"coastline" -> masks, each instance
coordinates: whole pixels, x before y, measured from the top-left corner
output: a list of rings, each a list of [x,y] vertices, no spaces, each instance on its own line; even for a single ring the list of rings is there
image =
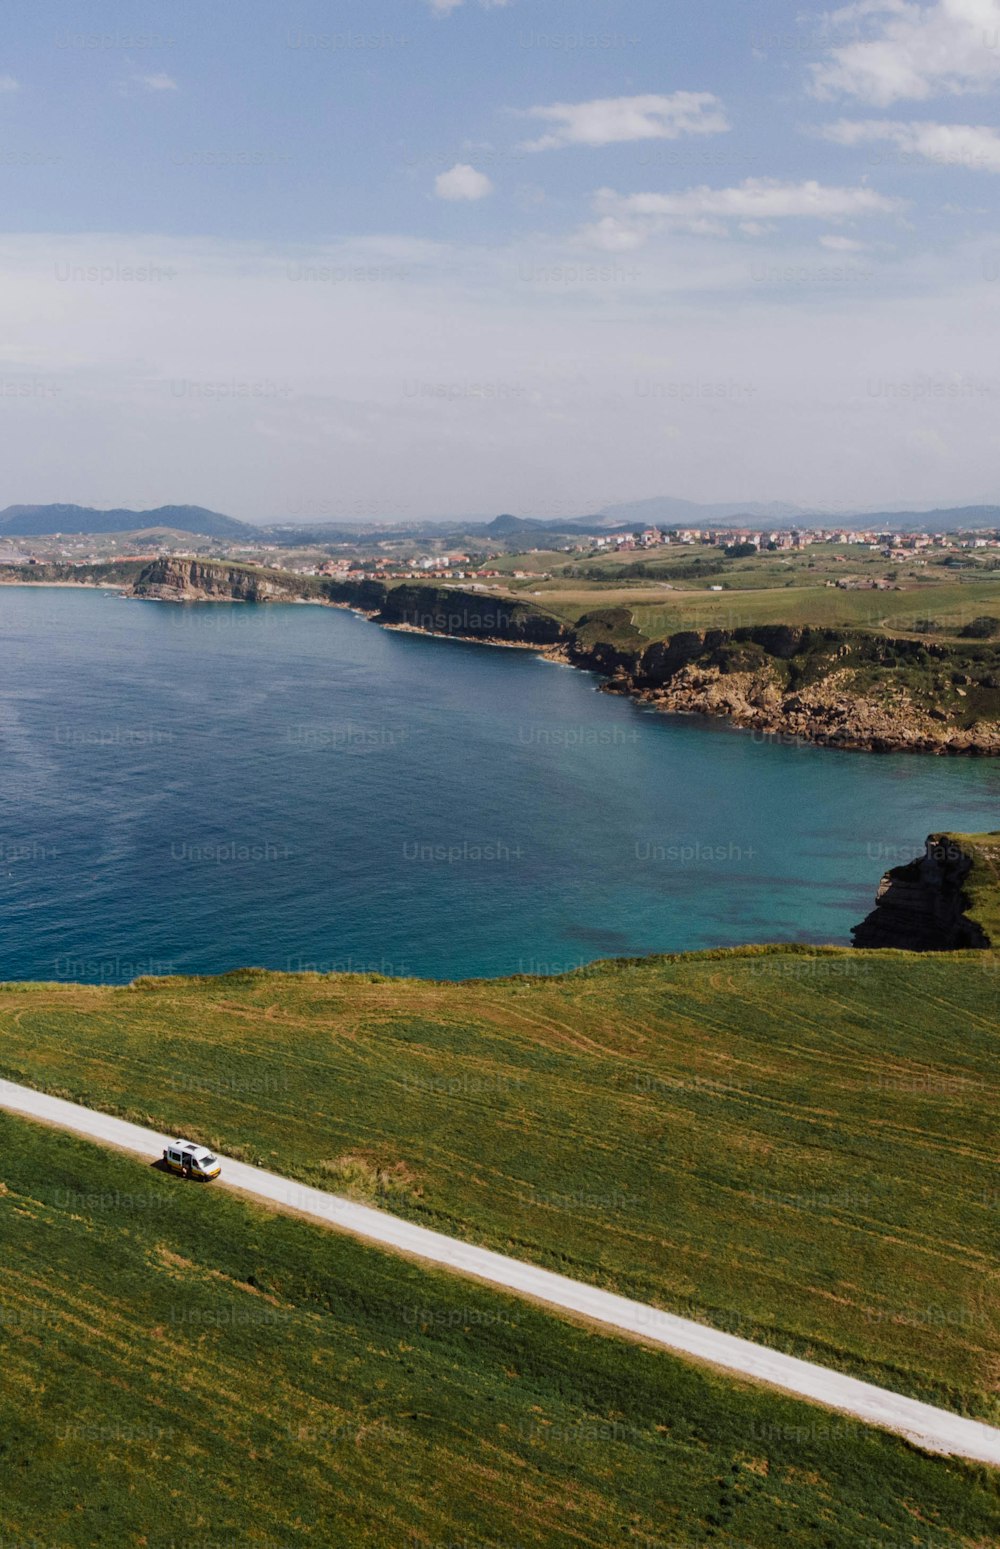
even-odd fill
[[[619,687],[612,683],[601,686],[603,692],[618,693],[662,714],[706,717],[723,721],[733,729],[750,733],[755,741],[789,747],[810,746],[844,752],[909,753],[940,757],[1000,757],[1000,727],[991,722],[973,732],[956,731],[949,735],[936,736],[927,724],[908,721],[895,728],[884,723],[865,726],[865,702],[855,705],[863,729],[852,729],[835,718],[804,718],[801,710],[782,717],[782,712],[769,706],[718,709],[696,690],[687,698],[682,690],[666,692],[656,689]]]
[[[90,590],[99,589],[117,592],[124,597],[130,597],[130,594],[122,590],[121,583],[116,581],[60,581],[54,580],[32,581],[10,580],[0,576],[0,586],[27,589],[81,589]]]
[[[645,686],[628,676],[616,675],[613,665],[603,661],[600,646],[588,650],[571,633],[565,641],[555,644],[502,638],[494,635],[456,633],[383,617],[380,610],[341,599],[273,599],[277,601],[302,600],[349,610],[387,630],[504,649],[526,650],[555,663],[591,673],[599,680],[596,691],[620,695],[660,714],[708,718],[721,721],[735,731],[747,731],[761,740],[787,746],[809,746],[845,752],[894,753],[919,753],[935,756],[1000,757],[1000,726],[989,722],[981,732],[938,735],[927,720],[912,713],[896,727],[881,706],[853,701],[854,713],[860,710],[864,728],[853,729],[840,718],[849,708],[841,703],[830,707],[832,713],[824,716],[797,707],[790,713],[771,699],[758,704],[748,698],[735,704],[732,695],[714,698],[701,682],[673,681],[670,687]],[[155,597],[144,600],[167,601],[245,601],[223,597]],[[476,594],[480,600],[509,601],[492,594]]]
[[[400,633],[411,633],[430,638],[503,649],[524,650],[543,656],[547,654],[547,649],[524,641],[511,641],[496,637],[472,636],[429,630],[408,623],[382,622],[377,614],[358,609],[352,609],[349,605],[335,604],[335,606],[346,607],[346,611],[354,611],[388,631]]]
[[[626,630],[624,646],[596,632],[602,621],[585,619],[575,627],[520,599],[447,587],[394,586],[372,581],[322,583],[320,578],[300,578],[319,584],[295,595],[298,577],[223,561],[159,560],[133,579],[92,577],[85,580],[0,578],[0,584],[112,590],[129,600],[177,603],[260,602],[307,604],[344,609],[392,631],[508,649],[528,650],[550,661],[594,674],[599,691],[619,695],[660,714],[708,717],[767,742],[842,751],[984,757],[1000,756],[1000,720],[948,725],[946,716],[921,708],[886,675],[886,685],[858,694],[846,669],[836,669],[805,688],[791,689],[779,670],[793,652],[795,637],[827,637],[837,658],[845,653],[837,644],[838,632],[771,626],[758,630],[682,632],[664,641],[650,641]],[[757,653],[751,671],[738,660],[716,662],[726,648],[747,653],[747,641]],[[783,634],[793,638],[793,647],[785,649],[768,638]],[[912,642],[889,642],[913,650]]]

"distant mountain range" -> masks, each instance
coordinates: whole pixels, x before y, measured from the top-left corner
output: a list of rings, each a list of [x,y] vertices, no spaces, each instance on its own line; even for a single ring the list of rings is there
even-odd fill
[[[507,513],[493,518],[350,526],[341,519],[299,525],[290,523],[252,524],[200,506],[170,505],[144,511],[121,508],[101,510],[74,504],[12,505],[0,511],[0,538],[149,532],[163,530],[248,543],[271,542],[285,547],[355,541],[366,536],[418,541],[432,537],[458,540],[463,537],[528,538],[537,543],[546,536],[628,531],[644,526],[708,528],[725,524],[786,528],[804,524],[831,527],[860,527],[902,531],[1000,527],[1000,505],[976,505],[928,510],[826,511],[780,503],[698,503],[669,496],[607,506],[598,513],[568,519],[518,517]]]
[[[650,525],[668,529],[684,526],[707,528],[729,525],[783,528],[810,525],[833,528],[852,527],[896,531],[1000,527],[1000,505],[979,505],[928,510],[834,511],[797,507],[778,502],[701,504],[669,497],[656,498],[607,507],[595,515],[565,520],[501,515],[487,524],[484,531],[493,536],[510,538],[522,534],[536,538],[543,533],[570,534],[629,531]]]
[[[928,511],[863,512],[850,519],[838,518],[833,525],[842,526],[846,520],[862,523],[867,527],[877,527],[895,530],[942,530],[960,528],[995,527],[1000,526],[1000,505],[975,505],[956,508],[941,508]]]
[[[35,536],[55,534],[102,534],[160,528],[168,528],[213,537],[260,539],[260,528],[199,506],[170,505],[146,511],[138,511],[122,508],[102,510],[71,504],[11,505],[0,511],[0,535]]]
[[[563,533],[586,533],[609,528],[612,522],[602,514],[566,520],[539,518],[521,518],[504,513],[485,524],[482,530],[490,536],[503,537],[512,537],[522,533],[530,537],[540,532]],[[627,524],[618,523],[624,529]]]
[[[599,514],[610,522],[624,522],[634,526],[657,525],[661,526],[702,525],[712,521],[725,522],[742,518],[777,526],[809,514],[804,508],[786,503],[732,502],[705,504],[683,499],[664,496],[607,506]]]

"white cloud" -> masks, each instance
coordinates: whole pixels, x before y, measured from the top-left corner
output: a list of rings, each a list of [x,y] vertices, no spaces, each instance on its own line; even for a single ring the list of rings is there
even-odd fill
[[[173,91],[178,90],[177,82],[164,71],[151,74],[140,74],[133,77],[137,84],[151,91]]]
[[[553,124],[556,128],[536,140],[523,142],[519,149],[536,151],[572,145],[598,146],[648,139],[675,139],[686,134],[709,134],[725,132],[730,127],[719,99],[710,93],[681,91],[669,96],[649,95],[592,100],[578,103],[558,103],[525,109],[522,115]]]
[[[706,217],[693,217],[684,222],[684,229],[695,236],[727,238],[729,234],[729,229],[724,222]]]
[[[488,177],[467,163],[458,163],[448,171],[438,175],[435,180],[435,193],[439,198],[449,201],[477,201],[492,193],[494,185]]]
[[[645,239],[644,233],[633,226],[612,216],[606,217],[583,228],[578,234],[580,240],[586,245],[611,253],[628,252],[641,245]]]
[[[987,91],[1000,82],[1000,0],[934,0],[929,5],[911,0],[863,0],[825,17],[827,28],[833,33],[850,24],[862,35],[831,45],[825,60],[812,66],[813,90],[820,98],[851,96],[882,106],[904,99],[925,100],[935,96]]]
[[[905,13],[911,0],[856,0],[856,3],[846,5],[822,17],[822,25],[826,31],[854,23],[863,18],[880,15]]]
[[[648,231],[663,223],[697,233],[723,234],[726,228],[717,224],[730,219],[742,223],[740,228],[755,236],[753,227],[776,219],[801,218],[835,222],[849,218],[894,213],[903,208],[903,202],[864,186],[850,187],[825,186],[813,181],[790,183],[776,179],[752,178],[735,187],[718,189],[702,186],[674,194],[646,193],[623,195],[605,187],[594,194],[596,211],[625,222],[633,222],[638,232]]]
[[[445,16],[457,9],[463,4],[465,0],[428,0],[433,13],[440,16]],[[480,6],[484,9],[504,8],[511,0],[479,0]]]
[[[992,127],[955,124],[943,124],[929,121],[901,122],[886,120],[842,120],[821,130],[823,137],[835,143],[847,146],[888,142],[907,155],[920,157],[936,164],[1000,172],[1000,132]]]
[[[847,253],[852,253],[866,250],[866,244],[855,239],[840,235],[832,234],[824,234],[819,239],[820,245],[831,251]]]
[[[16,78],[8,74],[0,75],[0,93],[11,93],[20,90],[20,84]]]

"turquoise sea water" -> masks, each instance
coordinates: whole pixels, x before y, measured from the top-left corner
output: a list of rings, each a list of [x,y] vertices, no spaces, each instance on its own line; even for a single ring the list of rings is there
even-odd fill
[[[385,631],[349,613],[310,607],[158,606],[82,590],[0,588],[0,977],[122,982],[141,972],[215,972],[246,964],[447,977],[561,971],[598,957],[770,940],[847,942],[849,929],[870,908],[881,871],[913,854],[931,828],[1000,828],[1000,762],[841,753],[764,743],[715,723],[660,716],[597,691],[594,678],[523,653]]]

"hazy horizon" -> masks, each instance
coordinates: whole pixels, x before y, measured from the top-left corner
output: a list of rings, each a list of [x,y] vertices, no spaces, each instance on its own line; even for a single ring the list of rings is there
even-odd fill
[[[418,513],[406,517],[388,511],[382,516],[355,517],[350,515],[280,516],[250,516],[237,509],[208,507],[201,502],[160,501],[151,506],[127,508],[87,506],[83,502],[62,500],[49,502],[13,501],[0,508],[0,518],[10,509],[56,507],[92,510],[103,515],[109,510],[122,509],[136,516],[153,515],[164,509],[202,509],[258,527],[320,527],[328,525],[359,531],[438,525],[486,526],[503,515],[527,521],[585,521],[591,518],[609,522],[616,517],[626,523],[630,509],[668,501],[692,507],[690,518],[679,512],[650,518],[672,526],[697,517],[700,506],[703,520],[720,524],[744,515],[765,524],[799,519],[838,525],[844,521],[887,514],[931,514],[937,511],[959,511],[983,506],[1000,508],[1000,499],[950,500],[946,503],[898,500],[881,505],[810,508],[796,502],[765,501],[761,499],[700,501],[684,496],[653,495],[613,501],[603,508],[580,509],[574,516],[568,508],[549,514],[541,507],[517,511],[503,505],[489,512]],[[719,509],[732,506],[732,513],[721,514]],[[12,527],[9,536],[19,536]]]

